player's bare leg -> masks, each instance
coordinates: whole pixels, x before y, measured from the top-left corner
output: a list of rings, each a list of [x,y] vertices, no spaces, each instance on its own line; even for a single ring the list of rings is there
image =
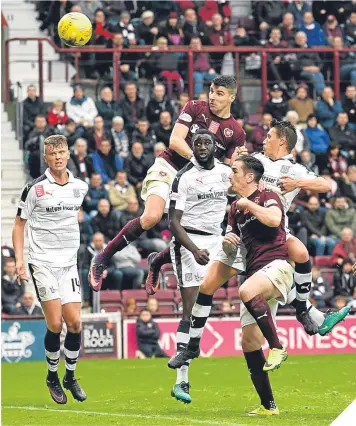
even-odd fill
[[[189,341],[190,323],[190,316],[199,291],[199,287],[193,287],[183,288],[180,289],[182,300],[183,310],[183,314],[176,333],[176,350],[177,354],[186,349]],[[171,396],[176,398],[176,399],[185,403],[190,403],[192,399],[189,393],[190,385],[188,375],[188,371],[191,360],[187,360],[184,365],[177,370],[177,375],[176,382],[171,392]]]
[[[313,306],[308,299],[311,283],[311,264],[309,254],[303,243],[295,237],[288,237],[287,244],[289,257],[295,264],[295,271],[294,278],[296,286],[288,295],[288,303],[296,308],[296,318],[303,326],[308,335],[313,335],[317,333],[323,336],[330,332],[334,326],[345,319],[351,308],[345,307],[336,312],[329,312],[325,314]]]
[[[263,367],[266,361],[262,348],[263,336],[257,324],[250,324],[242,327],[242,348],[252,382],[260,398],[261,406],[255,410],[249,412],[248,414],[252,416],[263,416],[278,415],[279,411],[275,403],[268,374],[267,372],[263,371]]]
[[[90,285],[95,292],[99,291],[101,287],[103,279],[103,273],[108,262],[115,253],[123,249],[138,238],[143,233],[156,225],[161,219],[163,215],[166,202],[163,198],[155,194],[153,194],[148,196],[143,214],[138,218],[136,218],[127,223],[113,240],[108,243],[104,250],[93,258],[90,267],[88,278]],[[155,287],[158,281],[158,274],[152,274],[151,281]]]
[[[224,264],[219,261],[214,261],[210,267],[199,289],[199,292],[195,303],[192,309],[191,320],[190,337],[188,345],[186,349],[171,358],[168,363],[169,368],[176,369],[182,367],[188,360],[196,358],[199,356],[200,352],[199,346],[206,322],[210,314],[212,303],[213,295],[224,283],[237,274],[237,270]]]
[[[45,343],[45,351],[48,368],[46,383],[52,398],[57,404],[66,404],[67,400],[66,394],[64,392],[58,377],[58,367],[60,355],[60,334],[62,330],[62,308],[60,299],[56,299],[54,300],[46,301],[41,303],[47,325],[47,330],[44,343]]]
[[[70,391],[74,399],[81,402],[87,399],[87,395],[77,381],[74,376],[80,348],[81,340],[81,320],[80,316],[81,312],[81,303],[67,303],[62,306],[63,316],[65,322],[67,326],[67,332],[64,344],[64,350],[66,369],[66,373],[63,382],[64,388]]]

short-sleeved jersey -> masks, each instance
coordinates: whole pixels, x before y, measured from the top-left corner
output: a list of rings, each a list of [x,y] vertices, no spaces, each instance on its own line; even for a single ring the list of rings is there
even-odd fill
[[[181,221],[181,225],[186,229],[190,229],[204,232],[214,235],[221,235],[221,223],[223,222],[226,210],[227,200],[227,191],[230,185],[229,178],[232,171],[230,167],[216,160],[213,169],[208,170],[201,167],[197,161],[193,158],[177,175],[173,182],[170,197],[170,208],[183,211]]]
[[[212,113],[207,102],[194,100],[187,103],[182,110],[176,122],[184,125],[189,128],[186,140],[187,144],[192,148],[191,140],[193,135],[197,130],[204,129],[208,130],[215,134],[216,138],[216,158],[222,160],[223,156],[230,159],[236,147],[244,146],[246,139],[246,134],[242,128],[235,119],[231,116],[225,119],[218,117]],[[189,162],[170,148],[167,148],[160,156],[163,158],[177,170],[182,168]]]
[[[77,254],[80,244],[80,235],[78,219],[78,212],[88,191],[88,184],[80,178],[75,178],[71,172],[67,170],[69,178],[66,184],[58,184],[47,169],[44,174],[30,183],[23,189],[18,208],[17,215],[27,220],[29,241],[29,263],[48,265],[54,267],[67,267],[77,263]]]
[[[310,171],[304,166],[294,162],[292,154],[287,155],[278,160],[271,160],[262,153],[254,153],[253,156],[261,161],[264,167],[264,172],[262,179],[266,184],[267,189],[277,193],[280,197],[283,204],[285,214],[287,213],[294,199],[300,191],[300,189],[296,189],[293,191],[286,194],[282,195],[280,185],[280,178],[283,176],[288,176],[295,179],[313,179],[317,177],[314,172]]]
[[[228,219],[228,227],[226,232],[233,232],[240,236],[241,240],[247,251],[246,258],[246,275],[250,276],[274,260],[280,259],[283,260],[288,260],[288,252],[286,242],[286,234],[284,224],[284,213],[279,227],[270,227],[262,223],[247,210],[239,211],[236,205],[237,200],[232,203]],[[248,199],[263,207],[270,207],[275,206],[281,209],[283,213],[283,205],[278,195],[271,191],[261,191],[256,190]]]

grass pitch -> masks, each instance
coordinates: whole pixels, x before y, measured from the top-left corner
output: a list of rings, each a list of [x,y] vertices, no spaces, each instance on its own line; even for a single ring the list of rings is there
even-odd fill
[[[2,365],[2,425],[103,425],[206,426],[277,425],[290,426],[294,425],[321,426],[328,425],[355,399],[356,379],[356,355],[340,355],[291,356],[278,371],[270,374],[274,393],[281,415],[265,418],[250,418],[245,411],[259,407],[259,400],[254,390],[243,358],[218,358],[193,360],[190,374],[192,404],[184,405],[170,396],[170,390],[175,381],[175,372],[167,368],[165,359],[137,360],[90,360],[78,362],[77,377],[88,395],[88,399],[83,403],[76,402],[68,393],[68,403],[62,407],[53,402],[45,385],[46,365],[43,361]],[[60,375],[64,374],[64,362],[61,360]]]

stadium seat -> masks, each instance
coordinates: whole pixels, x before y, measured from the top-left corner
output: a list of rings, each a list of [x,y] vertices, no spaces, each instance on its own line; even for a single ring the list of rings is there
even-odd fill
[[[227,290],[227,298],[232,302],[230,303],[234,304],[240,300],[239,295],[238,287],[228,287]]]
[[[236,276],[234,277],[229,280],[227,286],[228,284],[228,288],[231,287],[237,287],[238,285],[238,276]]]
[[[177,310],[176,309],[175,305],[161,305],[159,308],[158,314],[162,314],[173,313]]]
[[[160,278],[161,288],[168,288],[173,289],[177,288],[176,279],[174,274],[173,265],[171,264],[166,264],[161,267],[160,274]]]
[[[100,292],[100,307],[106,311],[107,312],[115,312],[122,309],[123,306],[122,301],[121,292],[117,290],[105,290]]]
[[[148,296],[145,290],[123,290],[122,293],[122,299],[125,304],[128,298],[134,298],[138,304],[141,301],[140,306],[142,306],[142,302],[147,302]]]
[[[138,264],[139,267],[145,269],[149,268],[148,267],[148,263],[147,259],[141,259],[141,260]]]
[[[178,283],[175,275],[174,274],[172,275],[167,275],[165,278],[165,286],[167,289],[171,289],[173,290],[177,289],[178,285]]]
[[[314,260],[314,264],[321,267],[331,267],[332,265],[332,256],[315,256]]]
[[[174,290],[166,289],[161,289],[156,292],[156,294],[152,297],[154,297],[161,302],[168,301],[173,301],[175,296],[175,294]]]
[[[336,269],[335,269],[324,268],[320,270],[321,276],[327,280],[331,286],[334,286],[334,274],[336,271]]]
[[[215,293],[213,297],[214,301],[225,300],[227,297],[225,288],[219,288]]]

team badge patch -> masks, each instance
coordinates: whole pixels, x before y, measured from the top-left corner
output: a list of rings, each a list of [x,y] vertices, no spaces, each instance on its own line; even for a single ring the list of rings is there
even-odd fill
[[[45,193],[43,185],[36,185],[35,188],[35,190],[37,197],[40,197],[45,195]]]
[[[38,292],[40,297],[44,297],[46,294],[46,288],[42,287],[38,289]]]
[[[281,174],[287,174],[289,171],[291,167],[291,166],[284,165],[282,166],[281,167],[281,171],[280,169]]]
[[[185,276],[185,281],[189,282],[192,281],[193,277],[193,274],[191,273],[186,273]]]
[[[222,173],[221,178],[222,176],[222,181],[225,182],[229,181],[229,178],[227,174],[226,173]]]
[[[80,190],[77,188],[75,188],[74,187],[73,192],[74,197],[79,198],[80,196]]]
[[[197,124],[193,124],[190,129],[191,133],[192,133],[194,134],[198,129],[199,131],[199,126]]]
[[[229,138],[233,136],[233,132],[234,133],[232,129],[226,128],[225,128],[223,132],[225,137]]]

